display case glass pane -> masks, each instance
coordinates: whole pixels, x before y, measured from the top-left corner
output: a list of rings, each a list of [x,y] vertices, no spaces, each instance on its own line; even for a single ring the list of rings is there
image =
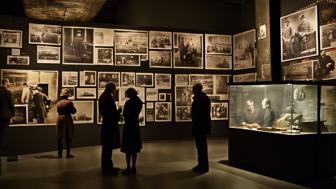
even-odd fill
[[[336,132],[336,86],[321,86],[321,91],[320,120],[320,124],[321,132],[324,133],[329,133]]]

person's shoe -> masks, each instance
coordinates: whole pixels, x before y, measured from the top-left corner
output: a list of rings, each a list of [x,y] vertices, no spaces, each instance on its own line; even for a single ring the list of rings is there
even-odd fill
[[[102,174],[108,176],[113,176],[118,175],[118,171],[108,170],[110,171],[102,171]]]
[[[122,174],[127,176],[132,174],[132,171],[129,169],[125,169],[127,170],[122,171]]]
[[[133,168],[130,170],[131,174],[136,174],[136,168]]]
[[[111,170],[114,171],[119,172],[120,168],[116,167],[112,167]]]
[[[71,154],[67,154],[66,157],[67,158],[73,158],[76,157]]]
[[[196,167],[192,168],[192,171],[198,173],[205,173],[209,171],[209,168],[205,168],[198,166],[194,166]]]

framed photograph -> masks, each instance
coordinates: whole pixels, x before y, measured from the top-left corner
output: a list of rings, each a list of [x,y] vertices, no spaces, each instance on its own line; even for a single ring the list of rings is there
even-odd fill
[[[172,50],[172,32],[160,31],[149,31],[149,48],[152,49],[159,49],[168,50]]]
[[[253,68],[256,66],[255,55],[255,44],[256,38],[255,29],[254,29],[247,31],[237,34],[233,36],[233,45],[234,49],[233,54],[234,60],[233,65],[234,63],[234,70],[238,70],[242,69]]]
[[[146,91],[146,101],[158,101],[158,89],[154,88],[147,88]]]
[[[113,29],[103,28],[94,28],[94,46],[106,47],[113,47],[114,45],[114,31]]]
[[[317,15],[317,6],[313,6],[315,7],[308,8],[285,16],[280,18],[281,46],[281,61],[283,62],[297,59],[301,59],[307,57],[314,56],[318,54],[318,35],[317,28],[318,30]]]
[[[232,68],[232,58],[231,56],[219,55],[206,55],[205,58],[205,69],[212,70],[231,70]]]
[[[146,124],[146,116],[145,112],[146,114],[145,104],[143,104],[141,111],[139,115],[139,126],[145,126]]]
[[[115,65],[118,66],[139,66],[141,65],[140,56],[141,55],[127,55],[123,54],[121,55],[115,55]]]
[[[166,74],[156,73],[155,76],[155,88],[160,89],[171,89],[171,74]]]
[[[80,74],[80,86],[94,86],[92,87],[96,86],[96,71],[81,71]]]
[[[146,102],[146,109],[154,109],[154,102]]]
[[[203,88],[203,92],[204,92],[209,95],[212,95],[214,92],[214,80],[213,75],[207,74],[190,74],[189,77],[189,85],[192,86],[193,86],[198,83],[202,84]]]
[[[124,87],[131,86],[135,86],[135,72],[121,72],[121,86]]]
[[[193,95],[192,90],[192,86],[176,86],[175,89],[175,106],[190,106],[191,108],[192,102],[192,97]]]
[[[259,26],[258,39],[258,40],[265,39],[267,37],[266,32],[267,31],[266,28],[266,24],[262,24],[264,25]]]
[[[28,125],[54,125],[56,122],[57,114],[55,106],[58,98],[58,71],[44,70],[35,70],[1,69],[1,78],[6,78],[9,80],[9,84],[8,88],[12,93],[13,100],[14,104],[26,104],[28,108]],[[43,100],[43,102],[36,104],[35,102],[39,99]]]
[[[155,102],[155,122],[170,122],[172,121],[171,110],[171,102]]]
[[[62,87],[62,90],[64,88],[68,89],[69,93],[69,95],[68,99],[71,100],[75,100],[76,94],[75,90],[76,92],[76,88],[74,87]]]
[[[313,61],[303,61],[305,62],[295,63],[291,63],[289,78],[286,79],[301,81],[308,80],[313,80]]]
[[[97,88],[76,88],[77,99],[97,99]]]
[[[191,106],[175,106],[175,121],[178,122],[190,122],[192,121],[191,114]]]
[[[115,35],[115,53],[118,54],[131,54],[135,55],[135,54],[139,55],[140,54],[148,54],[148,33],[147,31],[135,30],[115,30],[114,37]]]
[[[315,61],[314,68],[315,72],[313,77],[319,80],[325,80],[336,79],[336,71],[335,67],[336,61],[336,50],[335,48],[333,49],[324,50],[319,57],[318,61]],[[325,55],[321,55],[324,53],[325,53]]]
[[[229,82],[229,75],[213,75],[214,85],[214,92],[213,94],[217,95],[221,95],[223,99],[228,100],[229,88],[228,84]]]
[[[166,101],[172,101],[172,93],[166,93]]]
[[[336,22],[333,23],[321,26],[320,27],[320,46],[322,50],[336,47]]]
[[[11,48],[22,48],[22,31],[20,30],[14,30],[0,29],[0,47]]]
[[[77,101],[72,101],[77,111],[76,113],[72,115],[73,117],[74,124],[81,124],[90,123],[94,123],[94,101],[83,101],[75,100]]]
[[[78,86],[78,72],[76,71],[62,71],[62,87],[74,87]]]
[[[227,35],[209,34],[205,34],[205,44],[206,54],[222,54],[231,55],[232,53],[232,40],[231,35]]]
[[[174,41],[174,52],[173,56],[174,68],[200,69],[203,69],[203,35],[201,34],[185,33],[173,33]]]
[[[113,48],[101,48],[95,47],[94,62],[95,64],[102,65],[113,65]]]
[[[155,120],[155,109],[154,108],[152,109],[146,109],[146,122],[154,122]]]
[[[159,93],[158,97],[159,95],[159,101],[166,101],[166,93]]]
[[[153,87],[153,73],[136,73],[136,86],[145,87]]]
[[[26,104],[18,104],[14,106],[14,115],[10,121],[10,126],[27,126],[28,120],[28,105]]]
[[[42,46],[38,45],[37,48],[37,63],[55,64],[60,64],[60,47],[46,46]]]
[[[59,25],[49,25],[41,24],[29,23],[29,44],[51,45],[61,45],[62,27]]]
[[[17,49],[13,48],[11,50],[11,55],[20,56],[21,49]]]
[[[152,51],[149,51],[150,60],[149,62],[149,66],[155,68],[172,68],[172,51],[156,51],[150,50]]]
[[[98,72],[98,88],[100,89],[104,89],[106,84],[109,82],[113,82],[116,86],[117,88],[120,87],[120,72]]]
[[[272,79],[271,70],[271,64],[263,64],[261,65],[261,69],[262,75],[261,73],[262,77],[262,80],[270,80]]]
[[[127,97],[125,95],[125,91],[130,87],[121,87],[118,89],[119,93],[119,104],[117,105],[122,106],[123,106],[127,100]],[[142,102],[145,102],[145,88],[143,87],[132,87],[138,92],[138,96]]]
[[[228,102],[222,102],[220,103],[211,103],[211,120],[228,120]]]
[[[175,74],[175,86],[188,86],[189,84],[189,75],[187,74]]]
[[[65,27],[64,25],[63,30],[63,64],[85,65],[92,65],[94,64],[93,55],[93,29],[91,28],[79,27]]]
[[[30,63],[30,57],[28,56],[18,56],[8,55],[7,58],[7,65],[29,65]]]
[[[245,73],[247,74],[243,74],[233,75],[233,81],[234,83],[249,82],[256,82],[256,73]]]

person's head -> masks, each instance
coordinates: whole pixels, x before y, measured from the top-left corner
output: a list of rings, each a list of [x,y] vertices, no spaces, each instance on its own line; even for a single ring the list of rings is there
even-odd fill
[[[323,49],[320,53],[321,56],[325,56],[326,54],[326,53]]]
[[[62,88],[60,95],[61,98],[67,99],[70,95],[70,90],[67,88]]]
[[[105,87],[105,91],[106,91],[110,93],[114,93],[116,89],[116,85],[112,82],[108,82]]]
[[[254,108],[254,101],[252,99],[248,99],[247,101],[246,99],[246,103],[248,107],[248,109],[250,109]]]
[[[305,16],[303,13],[300,17],[300,21],[303,22],[304,22],[306,17]]]
[[[81,32],[79,31],[77,31],[76,36],[81,36]]]
[[[125,91],[125,95],[127,98],[131,98],[137,96],[138,93],[137,92],[134,88],[129,88]]]
[[[290,22],[288,19],[285,19],[284,22],[285,26],[289,26]]]
[[[202,84],[198,83],[194,85],[193,88],[193,93],[194,95],[199,94],[201,93],[203,88]]]
[[[262,108],[265,109],[270,107],[271,106],[271,102],[270,99],[266,98],[263,99],[261,105],[262,103]]]
[[[6,79],[2,79],[1,82],[1,86],[4,87],[8,87],[9,81],[9,80],[5,78]]]

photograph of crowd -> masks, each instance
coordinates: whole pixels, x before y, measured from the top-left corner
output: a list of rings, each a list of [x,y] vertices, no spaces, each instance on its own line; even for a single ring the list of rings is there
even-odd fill
[[[231,35],[225,35],[209,34],[205,34],[205,42],[206,54],[224,54],[231,55],[232,53],[232,48]]]
[[[37,63],[57,64],[60,64],[60,47],[46,46],[42,46],[38,45],[37,48]]]
[[[146,88],[146,101],[158,101],[158,89],[154,88]]]
[[[97,95],[96,97],[97,92],[97,88],[76,88],[77,99],[97,99]]]
[[[93,123],[94,121],[94,117],[93,119],[94,113],[94,101],[82,101],[74,100],[76,101],[72,101],[74,105],[74,108],[75,106],[77,111],[76,113],[71,116],[73,116],[73,120],[75,124]]]
[[[231,70],[232,68],[232,58],[231,56],[219,55],[205,55],[205,69],[218,70]]]
[[[78,86],[78,72],[76,71],[62,71],[62,87],[74,87]]]
[[[153,73],[136,73],[136,86],[145,87],[153,87]]]
[[[149,50],[149,55],[150,59],[149,64],[152,69],[152,67],[155,68],[172,68],[172,51],[155,51],[151,50],[150,52]]]
[[[233,45],[234,49],[233,53],[234,61],[234,67],[233,65],[234,70],[244,69],[249,68],[253,68],[256,66],[255,61],[255,43],[256,39],[255,28],[251,30],[247,31],[237,34],[233,36]]]
[[[174,59],[173,57],[174,64],[174,68],[181,68],[198,69],[202,69],[203,67],[203,36],[202,34],[182,33],[175,33],[173,34],[174,38]]]
[[[80,27],[63,27],[63,64],[74,64],[93,65],[94,62],[93,57],[93,29],[86,28]]]
[[[320,46],[322,50],[331,48],[336,47],[336,23],[331,23],[331,24],[320,26]]]
[[[148,33],[147,31],[133,30],[115,30],[114,34],[115,38],[115,53],[118,54],[147,54],[148,52]]]
[[[221,103],[211,103],[211,120],[228,120],[228,102],[223,102]]]
[[[233,81],[234,83],[249,82],[255,82],[256,80],[256,73],[245,73],[247,74],[243,74],[233,75]]]
[[[149,48],[152,49],[160,49],[171,50],[172,48],[172,32],[158,31],[149,31]]]
[[[188,86],[189,84],[189,75],[187,74],[175,74],[175,86]]]
[[[13,48],[21,48],[22,46],[22,31],[20,30],[10,30],[0,29],[0,47]]]
[[[317,39],[318,41],[317,30],[317,7],[316,6],[300,11],[296,12],[292,14],[281,17],[280,21],[281,25],[281,61],[286,61],[298,59],[311,56],[314,56],[318,54],[318,46]]]
[[[61,39],[62,31],[62,27],[58,25],[51,25],[39,24],[29,23],[29,44],[34,44],[53,45],[61,45]]]
[[[116,53],[115,58],[115,65],[118,66],[140,66],[140,55],[124,55],[126,54],[118,55]]]
[[[124,87],[131,86],[135,86],[135,72],[121,72],[121,86]]]
[[[114,46],[114,31],[113,29],[103,28],[94,28],[94,46],[107,47],[105,46],[110,47]]]
[[[120,85],[120,72],[98,72],[98,88],[101,89],[105,89],[105,85],[109,82],[113,82],[116,86],[117,87],[121,86]]]
[[[80,74],[80,86],[88,86],[92,87],[96,86],[96,71],[81,71]]]
[[[94,59],[94,63],[96,64],[105,65],[113,65],[113,48],[99,48],[95,47]]]
[[[155,88],[160,89],[171,89],[171,74],[162,74],[156,73],[155,76]]]
[[[172,120],[171,111],[172,113],[171,106],[171,102],[155,102],[155,122],[168,122],[172,121]]]
[[[7,65],[29,65],[30,63],[30,57],[28,56],[20,56],[12,55],[8,55],[7,58]]]

